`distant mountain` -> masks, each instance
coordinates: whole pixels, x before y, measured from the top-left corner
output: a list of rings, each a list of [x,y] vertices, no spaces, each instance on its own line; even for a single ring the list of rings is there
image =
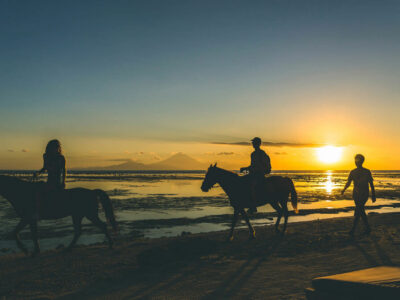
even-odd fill
[[[207,165],[199,162],[185,154],[181,153],[178,153],[162,161],[155,163],[147,165],[152,170],[201,170],[206,169]]]
[[[199,162],[196,160],[182,153],[178,153],[166,159],[156,163],[148,164],[139,163],[132,160],[128,160],[120,164],[113,165],[100,167],[92,167],[76,169],[74,170],[87,170],[91,171],[102,170],[114,170],[118,171],[127,170],[137,171],[148,170],[202,170],[207,168],[207,165]]]
[[[81,171],[82,170],[89,171],[118,170],[149,170],[145,164],[133,161],[134,160],[128,160],[120,164],[105,166],[86,167],[80,168],[74,168],[73,170]]]

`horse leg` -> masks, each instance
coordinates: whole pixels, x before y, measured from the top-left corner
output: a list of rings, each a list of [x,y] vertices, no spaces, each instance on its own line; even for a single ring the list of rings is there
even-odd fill
[[[82,218],[84,217],[78,216],[74,216],[72,217],[74,229],[74,235],[73,239],[69,245],[66,249],[66,251],[70,251],[75,245],[81,234],[81,226]]]
[[[37,222],[38,221],[34,220],[30,222],[30,227],[32,238],[32,239],[34,246],[34,252],[32,253],[32,257],[34,257],[38,254],[40,253],[40,249],[37,234]]]
[[[110,236],[107,228],[107,224],[100,220],[97,214],[92,216],[87,216],[88,219],[96,226],[101,229],[106,236],[108,240],[110,250],[113,246],[113,242],[111,236]]]
[[[274,201],[276,202],[270,202],[271,206],[276,210],[278,214],[275,226],[275,231],[276,233],[280,233],[279,228],[280,221],[282,216],[282,209],[278,203],[278,202]]]
[[[229,239],[231,242],[233,239],[233,234],[235,226],[237,222],[239,212],[236,208],[234,211],[234,215],[232,221],[231,228],[229,236],[228,240]]]
[[[27,221],[23,219],[22,218],[16,227],[14,231],[14,237],[16,241],[17,246],[20,250],[24,252],[25,255],[28,255],[29,253],[29,252],[25,246],[21,241],[19,236],[19,232],[24,228],[25,228],[28,223],[29,222],[25,222]]]
[[[247,225],[248,225],[249,231],[249,239],[255,239],[255,231],[251,224],[247,215],[244,209],[243,209],[240,211],[242,216],[245,220]]]
[[[284,225],[282,233],[282,235],[285,233],[287,225],[289,213],[288,214],[287,201],[283,204],[281,204],[282,206],[284,218]]]

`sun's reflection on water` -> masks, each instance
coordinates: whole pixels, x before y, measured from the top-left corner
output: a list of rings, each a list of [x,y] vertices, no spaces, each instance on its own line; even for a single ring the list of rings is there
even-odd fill
[[[329,195],[332,194],[333,188],[334,190],[335,185],[332,181],[332,173],[331,171],[327,171],[327,176],[326,180],[323,184],[326,191]]]

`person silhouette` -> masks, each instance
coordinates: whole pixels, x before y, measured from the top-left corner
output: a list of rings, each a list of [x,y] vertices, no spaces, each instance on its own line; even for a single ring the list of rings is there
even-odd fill
[[[251,140],[254,150],[251,154],[251,162],[250,166],[246,167],[240,169],[240,172],[248,171],[250,173],[244,176],[244,180],[249,180],[250,184],[251,194],[251,206],[248,211],[250,213],[257,213],[257,200],[256,189],[258,184],[263,182],[265,178],[265,175],[271,173],[271,165],[269,156],[260,148],[262,142],[259,137],[256,137]]]
[[[33,174],[35,178],[40,174],[46,171],[48,172],[47,182],[45,186],[37,191],[36,200],[36,218],[39,218],[40,206],[43,199],[52,196],[60,190],[65,189],[66,166],[66,162],[65,158],[62,153],[61,143],[56,139],[52,139],[54,140],[49,141],[46,147],[45,153],[43,155],[43,168]]]
[[[349,233],[352,237],[354,234],[360,217],[363,221],[365,226],[365,234],[369,234],[371,231],[365,210],[365,205],[369,197],[369,184],[371,188],[371,196],[373,204],[376,201],[375,190],[373,182],[373,178],[370,170],[365,168],[362,166],[366,158],[361,154],[357,154],[355,157],[355,163],[357,168],[352,170],[349,175],[347,182],[343,189],[341,193],[343,195],[346,190],[351,184],[352,180],[354,183],[353,192],[352,196],[355,203],[355,207],[354,218],[353,226]]]

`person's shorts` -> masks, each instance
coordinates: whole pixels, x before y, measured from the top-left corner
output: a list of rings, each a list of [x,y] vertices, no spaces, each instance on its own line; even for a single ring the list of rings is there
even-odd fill
[[[364,195],[366,194],[361,195],[357,194],[353,194],[353,199],[356,205],[365,205],[365,204],[368,200],[368,194]]]

